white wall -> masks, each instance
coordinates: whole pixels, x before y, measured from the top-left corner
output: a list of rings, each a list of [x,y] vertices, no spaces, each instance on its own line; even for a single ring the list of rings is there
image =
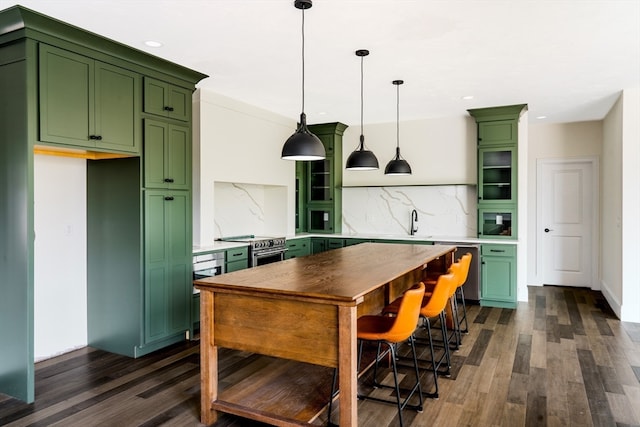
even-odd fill
[[[622,98],[619,98],[603,121],[602,179],[601,216],[601,289],[612,307],[619,314],[623,300],[622,283],[622,180],[622,123],[623,111]]]
[[[86,258],[86,160],[73,158],[38,155],[34,155],[34,218],[35,238],[34,293],[35,361],[41,360],[87,345]]]
[[[529,125],[529,137],[527,167],[528,182],[526,194],[528,219],[527,234],[527,258],[526,262],[528,273],[527,281],[529,284],[542,285],[542,281],[538,278],[537,263],[537,234],[536,230],[537,202],[536,198],[537,192],[537,180],[536,173],[538,160],[580,157],[591,157],[600,158],[602,148],[603,132],[603,126],[601,121],[553,124],[538,123]],[[596,245],[597,239],[593,239]]]
[[[377,156],[380,168],[373,171],[350,171],[344,170],[348,156],[359,145],[360,125],[346,128],[343,138],[343,183],[344,187],[353,186],[425,185],[477,184],[476,128],[475,121],[470,116],[442,118],[407,121],[400,121],[400,143],[401,155],[412,167],[412,176],[384,176],[385,165],[395,156],[396,138],[396,122],[364,125],[365,146]]]
[[[622,127],[622,247],[622,290],[623,298],[620,316],[623,321],[640,322],[640,198],[640,87],[623,91],[622,100],[623,104]]]
[[[265,191],[269,200],[265,200],[265,204],[285,206],[278,214],[285,217],[286,230],[268,230],[276,234],[291,235],[295,233],[295,162],[282,160],[280,156],[283,143],[295,130],[297,121],[225,97],[206,90],[198,89],[194,95],[194,157],[193,161],[194,179],[194,245],[208,245],[218,236],[214,222],[216,208],[215,183],[219,182],[265,186]],[[279,191],[272,187],[282,187]]]

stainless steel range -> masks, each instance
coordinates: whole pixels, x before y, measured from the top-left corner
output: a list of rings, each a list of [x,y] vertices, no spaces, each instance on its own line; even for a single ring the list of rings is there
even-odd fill
[[[286,250],[286,238],[282,237],[266,237],[250,235],[245,236],[234,236],[220,239],[224,241],[243,242],[249,243],[249,267],[253,267],[283,260]]]

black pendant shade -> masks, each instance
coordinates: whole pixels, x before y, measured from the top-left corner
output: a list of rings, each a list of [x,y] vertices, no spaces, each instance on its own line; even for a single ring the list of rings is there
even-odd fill
[[[353,170],[371,170],[378,169],[379,167],[378,161],[374,153],[364,148],[364,137],[365,136],[361,135],[359,148],[351,153],[348,158],[346,164],[346,169]]]
[[[296,131],[286,140],[282,150],[281,158],[286,160],[307,161],[312,161],[325,159],[326,155],[324,146],[318,137],[308,130],[306,122],[306,116],[304,112],[304,10],[312,8],[312,0],[295,0],[294,5],[296,8],[302,10],[302,111],[300,117],[300,122]]]
[[[305,113],[301,113],[299,125],[295,133],[288,138],[283,146],[281,158],[286,160],[311,161],[324,159],[326,155],[324,146],[318,137],[309,131],[307,127]]]
[[[403,80],[395,80],[392,82],[397,88],[397,140],[396,153],[394,158],[389,162],[385,168],[385,175],[411,175],[412,171],[410,166],[407,161],[402,158],[400,154],[399,139],[399,86],[403,84]]]
[[[359,145],[357,149],[350,154],[345,165],[347,170],[357,170],[361,171],[368,170],[374,170],[379,168],[378,161],[374,153],[366,149],[364,144],[363,123],[363,58],[369,54],[368,50],[361,49],[356,51],[355,54],[361,58],[361,121],[360,126],[361,132]]]
[[[410,166],[407,161],[400,157],[400,150],[398,146],[396,149],[396,154],[395,158],[390,161],[385,168],[385,175],[411,175],[412,171]]]

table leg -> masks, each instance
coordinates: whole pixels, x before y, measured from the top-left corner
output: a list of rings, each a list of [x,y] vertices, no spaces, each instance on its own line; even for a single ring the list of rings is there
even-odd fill
[[[213,311],[214,307],[214,293],[206,290],[201,290],[200,297],[200,304],[201,326],[200,330],[201,376],[201,422],[206,425],[211,425],[217,421],[217,412],[211,408],[211,403],[217,399],[218,387],[218,353],[217,348],[214,344],[214,315]]]
[[[357,416],[357,340],[356,336],[357,328],[357,306],[339,306],[338,309],[339,334],[338,341],[339,387],[340,391],[339,400],[339,404],[340,426],[357,426],[358,419]]]

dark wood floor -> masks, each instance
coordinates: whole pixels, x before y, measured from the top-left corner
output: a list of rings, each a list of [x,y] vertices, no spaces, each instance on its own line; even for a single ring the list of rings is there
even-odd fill
[[[463,338],[463,347],[453,355],[453,376],[440,379],[440,399],[426,401],[423,414],[405,410],[405,424],[412,426],[640,426],[640,325],[619,322],[612,314],[600,293],[581,289],[543,287],[529,289],[529,303],[520,303],[517,310],[469,307],[470,333]],[[28,405],[0,394],[0,426],[199,426],[199,345],[193,343],[183,343],[139,359],[132,359],[89,348],[79,350],[36,364],[36,403]],[[394,406],[361,400],[358,405],[360,426],[397,426],[397,414]],[[229,380],[255,361],[254,355],[222,349],[220,353],[221,381]],[[215,426],[263,426],[258,423],[223,415]],[[423,375],[424,385],[429,386],[430,376]],[[318,421],[327,421],[324,414]]]

